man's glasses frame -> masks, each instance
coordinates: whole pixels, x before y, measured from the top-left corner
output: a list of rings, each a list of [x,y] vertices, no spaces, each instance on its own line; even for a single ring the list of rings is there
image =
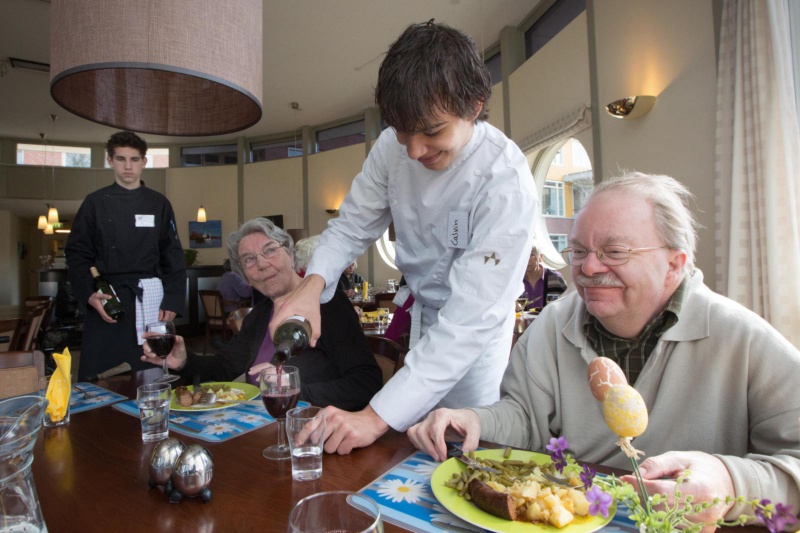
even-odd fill
[[[586,261],[590,253],[594,253],[599,261],[607,266],[620,266],[626,264],[630,259],[632,254],[649,251],[668,248],[667,246],[632,248],[616,245],[607,245],[594,250],[576,246],[564,248],[561,253],[566,263],[575,266],[580,266]]]
[[[285,245],[279,245],[275,246],[270,244],[265,246],[257,255],[251,254],[247,254],[239,257],[239,264],[246,268],[251,268],[257,264],[257,256],[260,256],[266,260],[271,260],[280,249],[285,247]]]

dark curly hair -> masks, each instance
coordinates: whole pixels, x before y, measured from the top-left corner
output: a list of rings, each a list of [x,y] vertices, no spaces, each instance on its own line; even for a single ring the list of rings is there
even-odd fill
[[[431,22],[411,25],[404,32],[391,46],[379,70],[378,82],[375,92],[375,100],[386,123],[403,133],[413,133],[430,128],[436,112],[444,112],[463,119],[472,118],[482,102],[483,108],[477,120],[485,120],[488,116],[487,103],[491,95],[491,77],[471,37],[458,30],[443,24]]]
[[[145,157],[148,148],[147,144],[144,140],[134,133],[129,131],[121,131],[112,135],[108,140],[106,144],[106,149],[108,156],[113,158],[116,147],[128,147],[133,148],[139,151],[141,157]]]

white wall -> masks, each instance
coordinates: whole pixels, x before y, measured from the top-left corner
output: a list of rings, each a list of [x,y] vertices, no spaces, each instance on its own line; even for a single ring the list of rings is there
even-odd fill
[[[284,215],[284,228],[303,228],[303,216],[304,212],[303,199],[302,158],[294,158],[249,164],[244,166],[244,221],[249,220],[258,216],[271,215]]]
[[[24,239],[20,233],[22,226],[18,217],[10,212],[11,211],[0,211],[0,250],[0,270],[3,274],[0,278],[0,305],[13,305],[22,303],[22,288],[20,282],[22,271],[25,263],[18,258],[18,243]]]

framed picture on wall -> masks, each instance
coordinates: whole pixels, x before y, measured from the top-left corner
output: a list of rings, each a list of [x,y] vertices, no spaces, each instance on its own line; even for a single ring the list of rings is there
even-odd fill
[[[194,249],[199,248],[222,248],[222,229],[221,220],[210,220],[206,222],[189,221],[189,246]]]
[[[284,230],[283,215],[265,215],[262,217],[266,218],[272,222],[276,226]]]

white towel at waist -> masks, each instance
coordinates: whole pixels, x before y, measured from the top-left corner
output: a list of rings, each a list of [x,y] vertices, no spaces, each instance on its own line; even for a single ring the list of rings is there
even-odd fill
[[[138,285],[143,291],[143,295],[142,299],[136,299],[136,325],[137,341],[140,346],[145,342],[142,336],[145,330],[145,325],[157,321],[161,302],[164,294],[162,282],[159,278],[148,278],[146,279],[140,279]]]

